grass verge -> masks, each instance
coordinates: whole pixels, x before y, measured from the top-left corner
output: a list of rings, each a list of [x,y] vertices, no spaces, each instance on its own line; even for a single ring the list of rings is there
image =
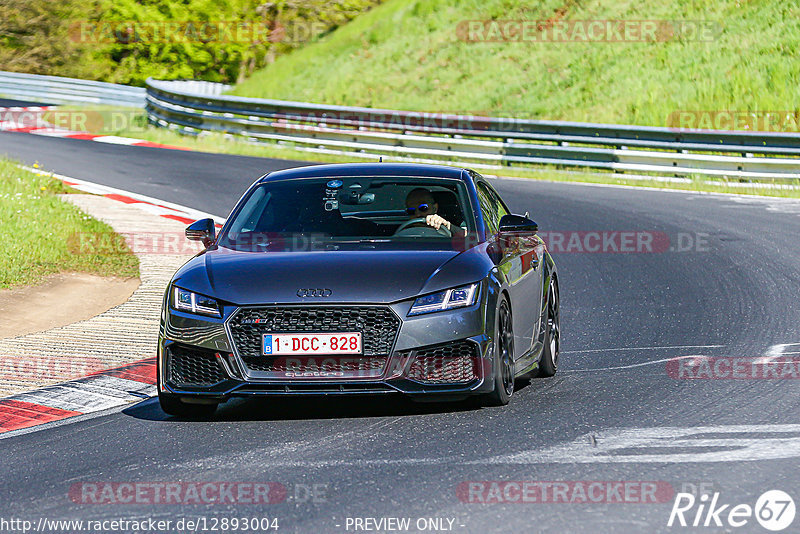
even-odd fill
[[[800,42],[800,7],[794,2],[723,0],[684,0],[677,2],[621,2],[617,0],[542,0],[538,2],[511,2],[507,0],[389,0],[331,33],[327,37],[281,57],[234,88],[232,95],[395,109],[560,120],[664,126],[680,111],[782,112],[794,120],[787,127],[797,132],[796,110],[800,95],[800,63],[793,60]],[[546,29],[572,21],[642,21],[648,21],[674,29],[649,40],[637,40],[638,33],[622,38],[591,40],[581,32],[568,32],[557,38]],[[528,36],[478,31],[474,42],[461,31],[471,21],[544,21],[531,26]],[[733,129],[711,123],[710,128]],[[709,32],[689,31],[702,26]]]
[[[72,192],[61,182],[42,173],[34,173],[23,170],[10,160],[0,158],[0,218],[6,238],[0,241],[0,288],[9,288],[35,284],[48,274],[69,271],[87,272],[107,276],[131,277],[138,276],[138,258],[126,247],[120,247],[111,253],[97,254],[76,253],[70,247],[70,239],[80,234],[105,235],[113,234],[111,227],[87,215],[76,207],[61,200],[57,195]]]

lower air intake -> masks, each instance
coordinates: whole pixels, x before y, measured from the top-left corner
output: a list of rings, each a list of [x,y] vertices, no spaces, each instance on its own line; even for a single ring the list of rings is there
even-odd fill
[[[199,386],[206,387],[214,385],[225,380],[226,376],[214,352],[192,349],[173,345],[168,348],[167,378],[169,382],[178,386]]]
[[[479,378],[480,356],[478,344],[468,341],[462,341],[416,351],[413,361],[406,378],[422,383],[438,384],[459,383],[467,383]]]

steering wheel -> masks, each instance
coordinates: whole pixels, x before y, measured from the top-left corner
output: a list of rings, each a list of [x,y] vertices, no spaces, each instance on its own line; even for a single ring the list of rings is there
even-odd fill
[[[428,225],[426,221],[426,217],[418,217],[405,222],[395,231],[394,235],[421,237],[437,237],[441,236],[448,237],[452,237],[452,232],[443,225],[438,230]],[[406,231],[408,230],[413,230],[410,232]]]

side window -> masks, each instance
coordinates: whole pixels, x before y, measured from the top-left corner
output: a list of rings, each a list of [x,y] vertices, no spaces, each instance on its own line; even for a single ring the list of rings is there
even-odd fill
[[[263,215],[266,205],[269,204],[270,194],[266,192],[266,188],[262,186],[256,189],[250,196],[234,221],[229,232],[234,235],[244,232],[251,232],[255,230],[259,220]]]
[[[499,220],[504,216],[509,214],[509,212],[497,193],[493,189],[489,189],[490,197],[497,206],[497,213],[498,227],[499,225]]]
[[[493,193],[484,183],[480,182],[477,185],[477,190],[478,198],[481,210],[487,230],[487,234],[493,234],[497,233],[499,226],[499,220],[500,216],[499,211],[502,207],[493,196]]]

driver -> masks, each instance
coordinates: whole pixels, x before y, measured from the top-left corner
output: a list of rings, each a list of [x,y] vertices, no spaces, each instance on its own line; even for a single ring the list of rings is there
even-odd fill
[[[466,235],[466,230],[459,226],[452,224],[444,218],[437,214],[438,210],[438,206],[431,192],[424,188],[416,188],[409,192],[405,201],[407,212],[411,219],[418,218],[424,218],[427,225],[437,230],[443,226],[454,236],[460,237]]]

